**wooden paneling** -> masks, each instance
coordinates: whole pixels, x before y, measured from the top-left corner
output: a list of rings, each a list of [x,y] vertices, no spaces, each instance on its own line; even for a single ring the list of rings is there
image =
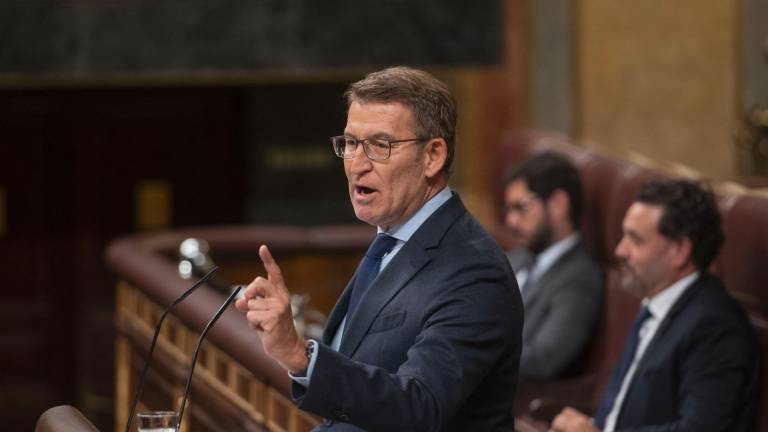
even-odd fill
[[[215,345],[204,341],[204,348],[198,358],[192,390],[182,429],[187,431],[246,430],[262,430],[292,432],[306,432],[319,423],[318,418],[302,412],[283,394],[258,378]],[[138,290],[122,281],[117,288],[117,311],[116,322],[119,332],[116,338],[116,431],[124,428],[136,384],[161,308]],[[171,315],[160,334],[145,388],[138,406],[154,410],[176,410],[181,397],[191,357],[198,335]]]
[[[736,161],[733,133],[739,113],[739,52],[737,48],[740,34],[739,10],[740,2],[736,0],[701,0],[622,2],[607,0],[579,1],[576,8],[577,44],[575,53],[578,97],[574,111],[578,138],[606,147],[622,150],[633,150],[657,160],[681,162],[716,178],[726,179],[735,177]]]

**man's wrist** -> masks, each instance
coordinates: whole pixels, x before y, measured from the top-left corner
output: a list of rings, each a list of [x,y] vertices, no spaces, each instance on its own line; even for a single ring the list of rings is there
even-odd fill
[[[289,372],[289,376],[295,383],[307,388],[309,387],[311,378],[315,367],[318,354],[317,350],[319,346],[318,342],[314,340],[309,340],[306,344],[305,352],[308,359],[308,365],[306,369],[299,372]]]
[[[293,355],[294,359],[288,367],[289,372],[293,375],[299,376],[306,375],[307,368],[308,368],[312,352],[314,349],[314,342],[301,338],[297,344],[297,349],[295,350]]]

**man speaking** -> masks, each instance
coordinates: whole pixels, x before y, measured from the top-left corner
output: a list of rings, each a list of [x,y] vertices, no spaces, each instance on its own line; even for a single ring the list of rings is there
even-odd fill
[[[467,211],[456,193],[447,186],[455,145],[456,106],[451,93],[444,84],[426,72],[397,66],[373,73],[351,85],[345,94],[349,110],[344,134],[331,139],[334,153],[343,159],[351,203],[358,219],[377,227],[377,235],[331,313],[321,342],[303,339],[294,328],[289,301],[289,291],[266,245],[258,250],[268,276],[255,278],[237,304],[261,339],[265,351],[292,374],[294,400],[300,408],[321,415],[326,419],[317,430],[350,431],[481,431],[513,430],[512,408],[520,359],[523,310],[515,279],[503,252]]]

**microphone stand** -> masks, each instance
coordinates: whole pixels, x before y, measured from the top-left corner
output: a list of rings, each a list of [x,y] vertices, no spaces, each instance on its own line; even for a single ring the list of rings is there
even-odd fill
[[[153,337],[148,354],[147,358],[140,376],[136,392],[133,399],[125,430],[125,432],[130,432],[130,428],[132,423],[139,397],[143,389],[146,378],[146,374],[149,368],[161,327],[168,313],[191,294],[195,290],[213,276],[213,273],[218,270],[218,267],[214,267],[199,280],[199,281],[186,291],[170,305],[165,309],[156,325]]]
[[[207,333],[224,312],[229,305],[236,297],[239,292],[244,286],[238,284],[224,303],[207,324],[199,336],[197,344],[192,357],[190,369],[186,383],[180,408],[179,407],[178,422],[176,428],[176,432],[178,432],[181,425],[187,399],[190,389],[194,371],[200,348]]]

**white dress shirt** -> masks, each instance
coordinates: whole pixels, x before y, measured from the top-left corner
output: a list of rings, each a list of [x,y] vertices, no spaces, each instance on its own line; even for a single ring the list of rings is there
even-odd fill
[[[635,372],[646,350],[664,319],[679,298],[695,280],[699,275],[698,271],[682,278],[669,287],[650,299],[646,298],[642,300],[643,306],[647,307],[651,314],[641,327],[639,334],[639,341],[634,358],[622,382],[620,390],[615,400],[611,411],[606,418],[603,432],[613,432],[627,392]]]

